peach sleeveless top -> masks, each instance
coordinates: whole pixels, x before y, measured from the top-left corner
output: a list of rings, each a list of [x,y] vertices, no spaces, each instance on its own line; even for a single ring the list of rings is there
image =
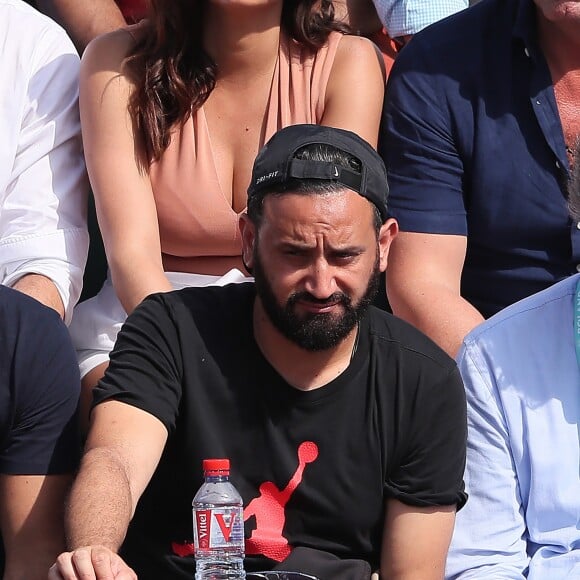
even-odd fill
[[[241,268],[241,242],[238,227],[238,216],[223,193],[218,178],[203,106],[194,113],[181,130],[174,134],[169,147],[158,162],[151,165],[150,174],[157,210],[164,267],[166,271],[175,271],[211,274],[222,274],[234,267]],[[289,125],[303,123],[320,123],[324,110],[325,94],[327,83],[341,37],[340,33],[332,32],[327,44],[314,54],[282,36],[269,99],[265,135],[266,141],[278,130]]]

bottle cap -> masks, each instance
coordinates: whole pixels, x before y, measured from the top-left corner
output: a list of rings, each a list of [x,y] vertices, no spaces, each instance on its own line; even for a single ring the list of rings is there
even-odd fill
[[[203,470],[206,474],[209,473],[216,473],[220,472],[222,473],[229,474],[230,468],[230,463],[229,459],[204,459],[203,462]]]

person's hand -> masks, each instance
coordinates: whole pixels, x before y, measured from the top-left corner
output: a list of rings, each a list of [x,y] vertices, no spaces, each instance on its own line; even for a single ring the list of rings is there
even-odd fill
[[[88,546],[60,554],[55,563],[49,570],[48,580],[138,580],[135,572],[124,562],[120,556],[104,546]]]

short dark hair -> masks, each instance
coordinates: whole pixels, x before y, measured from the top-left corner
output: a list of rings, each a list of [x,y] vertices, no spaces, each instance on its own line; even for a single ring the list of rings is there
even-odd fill
[[[271,187],[261,189],[257,194],[249,196],[247,208],[247,215],[258,228],[261,224],[263,213],[263,206],[264,198],[268,195],[281,195],[289,192],[307,195],[312,194],[337,193],[347,189],[345,185],[333,180],[300,178],[292,178],[280,183],[274,183]],[[354,156],[334,146],[320,143],[315,143],[302,147],[296,151],[294,158],[302,160],[330,162],[356,173],[361,173],[361,161]],[[373,220],[377,236],[383,224],[383,220],[376,205],[369,201],[373,211]]]
[[[580,139],[576,141],[574,149],[573,161],[570,179],[568,189],[568,205],[571,218],[576,222],[580,222]]]

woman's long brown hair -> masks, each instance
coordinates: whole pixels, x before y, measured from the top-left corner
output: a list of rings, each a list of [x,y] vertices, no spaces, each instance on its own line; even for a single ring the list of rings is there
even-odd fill
[[[216,65],[202,47],[205,0],[149,0],[149,18],[144,24],[138,41],[126,60],[126,68],[136,86],[129,101],[129,111],[136,130],[141,138],[144,156],[148,163],[158,160],[169,144],[171,129],[177,124],[185,122],[193,112],[202,106],[215,86]],[[331,0],[284,0],[281,23],[281,28],[286,35],[310,49],[317,50],[326,42],[331,31],[347,32],[347,26],[334,20],[334,9]]]

